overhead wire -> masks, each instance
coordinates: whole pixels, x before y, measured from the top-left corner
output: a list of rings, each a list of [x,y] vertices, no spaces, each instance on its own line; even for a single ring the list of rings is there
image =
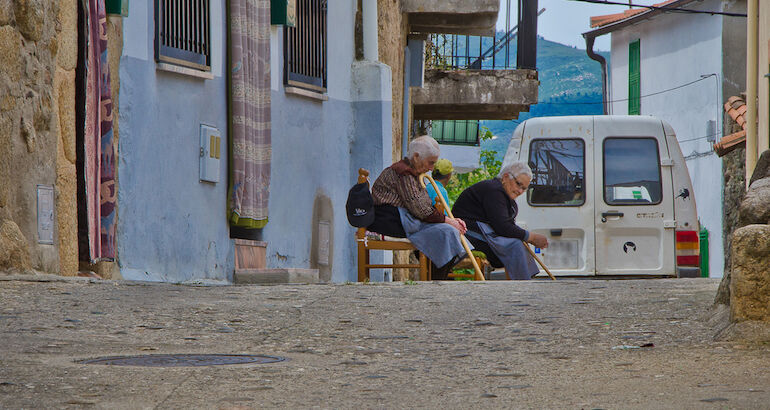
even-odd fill
[[[720,15],[732,17],[747,17],[747,14],[743,13],[737,13],[717,11],[696,10],[684,8],[665,6],[645,5],[631,4],[629,1],[624,3],[620,2],[601,0],[571,0],[569,1],[580,2],[595,4],[616,5],[651,9],[652,10],[659,10],[673,12],[695,14],[699,14]]]
[[[575,105],[598,104],[620,102],[627,101],[630,99],[627,98],[623,99],[592,102],[550,102],[540,101],[536,104],[566,105]],[[674,91],[688,86],[707,79],[708,77],[704,77],[667,89],[644,95],[640,96],[639,99],[662,94],[668,92]],[[696,141],[704,139],[715,138],[721,135],[720,131],[708,135],[681,140],[677,140],[679,143]],[[522,122],[521,120],[509,120],[517,124]]]
[[[606,100],[591,102],[556,102],[538,101],[537,104],[564,105],[585,105],[602,104],[620,102],[629,101],[629,98],[623,98],[625,99],[610,100]],[[644,95],[640,96],[639,99],[657,95],[676,90],[680,89],[704,80],[710,77],[705,77],[683,84],[667,89]]]

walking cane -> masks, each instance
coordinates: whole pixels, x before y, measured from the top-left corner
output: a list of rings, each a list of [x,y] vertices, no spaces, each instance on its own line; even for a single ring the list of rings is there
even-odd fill
[[[437,194],[437,197],[443,205],[448,216],[454,219],[451,210],[445,200],[434,180],[431,176],[426,173],[423,173],[418,177],[421,187],[425,188],[426,186],[423,178],[428,178],[434,189]],[[470,258],[475,271],[475,280],[484,281],[485,279],[483,274],[474,255],[473,255],[468,243],[464,235],[460,234],[461,242],[469,257]]]
[[[522,241],[525,247],[530,254],[546,272],[552,280],[557,280],[554,276],[542,261],[536,255],[532,250],[527,242],[523,241]]]

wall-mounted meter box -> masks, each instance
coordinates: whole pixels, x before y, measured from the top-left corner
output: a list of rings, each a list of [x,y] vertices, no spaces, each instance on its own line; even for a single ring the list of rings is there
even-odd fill
[[[201,124],[200,129],[200,181],[204,181],[216,183],[219,182],[219,173],[222,148],[221,136],[220,131],[213,127],[207,125]]]

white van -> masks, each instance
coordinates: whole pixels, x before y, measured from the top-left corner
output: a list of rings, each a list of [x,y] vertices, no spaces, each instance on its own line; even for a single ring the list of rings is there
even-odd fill
[[[537,250],[554,276],[610,276],[633,275],[694,277],[699,275],[699,228],[691,180],[674,131],[666,121],[647,116],[568,116],[527,119],[516,128],[504,159],[504,164],[517,160],[528,162],[534,174],[525,201],[518,199],[519,210],[517,222],[522,228],[548,236],[549,248]]]

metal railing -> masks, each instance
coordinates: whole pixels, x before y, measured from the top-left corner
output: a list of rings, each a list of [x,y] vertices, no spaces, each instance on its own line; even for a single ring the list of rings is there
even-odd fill
[[[285,27],[284,50],[285,67],[284,78],[286,84],[319,91],[326,91],[327,81],[327,0],[297,0],[296,27]]]
[[[163,62],[210,71],[210,0],[155,0],[156,30],[155,43],[156,61]]]
[[[527,68],[534,69],[536,65],[537,16],[542,12],[536,14],[538,0],[518,0],[518,17],[515,26],[511,18],[511,0],[506,0],[506,6],[504,11],[505,19],[505,27],[497,30],[494,37],[450,34],[431,34],[428,38],[426,46],[426,68],[445,69],[506,69]],[[517,40],[514,45],[513,39]]]

